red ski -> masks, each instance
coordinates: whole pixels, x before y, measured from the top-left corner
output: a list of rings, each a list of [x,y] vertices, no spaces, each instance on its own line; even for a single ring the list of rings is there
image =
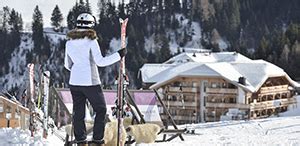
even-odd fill
[[[122,57],[120,61],[120,65],[118,79],[117,104],[117,119],[118,123],[117,140],[117,146],[122,146],[122,143],[125,143],[121,141],[122,134],[123,118],[123,111],[124,113],[123,105],[124,95],[126,87],[126,83],[125,64],[125,57]],[[121,48],[125,48],[126,46],[126,28],[128,20],[128,18],[127,18],[124,20],[123,21],[120,17],[121,29]]]

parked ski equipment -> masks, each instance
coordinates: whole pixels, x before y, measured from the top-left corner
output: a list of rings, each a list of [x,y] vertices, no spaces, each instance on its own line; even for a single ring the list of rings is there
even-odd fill
[[[122,57],[120,61],[120,65],[119,72],[118,80],[117,99],[117,121],[118,125],[117,138],[117,146],[122,146],[120,145],[124,142],[121,141],[122,134],[121,136],[122,131],[123,121],[124,105],[123,101],[124,99],[124,95],[126,87],[126,83],[125,62],[125,57]],[[126,28],[128,20],[128,18],[127,18],[124,20],[123,21],[120,17],[121,31],[121,49],[126,47]]]
[[[29,128],[31,132],[31,136],[34,136],[34,133],[36,129],[36,123],[35,118],[36,114],[35,109],[35,92],[34,77],[35,79],[34,74],[34,65],[35,64],[31,63],[26,67],[28,67],[29,77],[29,90],[28,88],[29,93],[28,96],[29,94],[29,99],[27,100],[25,105],[28,106],[30,113],[30,117],[29,124],[30,122]]]
[[[44,91],[43,98],[44,96],[43,107],[44,116],[43,123],[43,137],[46,138],[47,138],[48,132],[48,107],[49,91],[49,87],[50,77],[50,73],[49,71],[45,71],[43,74]]]

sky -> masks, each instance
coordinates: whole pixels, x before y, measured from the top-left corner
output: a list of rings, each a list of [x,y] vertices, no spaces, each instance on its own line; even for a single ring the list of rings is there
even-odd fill
[[[33,12],[36,5],[38,5],[40,10],[41,11],[43,15],[44,27],[50,27],[50,20],[52,12],[55,7],[55,5],[58,5],[63,15],[64,19],[64,26],[66,26],[66,18],[70,10],[75,4],[76,0],[0,0],[0,7],[2,11],[2,7],[7,6],[11,8],[11,9],[14,8],[17,12],[21,13],[23,19],[24,25],[24,27],[31,27],[31,24]],[[93,15],[99,14],[98,13],[97,2],[100,0],[89,0],[90,4],[91,2],[91,7]],[[117,3],[121,0],[114,0],[115,2],[116,3]],[[125,3],[129,1],[130,0],[125,0]]]

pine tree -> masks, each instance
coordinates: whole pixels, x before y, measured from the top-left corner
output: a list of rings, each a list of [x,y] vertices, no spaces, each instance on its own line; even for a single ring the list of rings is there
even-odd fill
[[[3,27],[0,29],[6,32],[9,30],[8,26],[9,24],[8,23],[9,19],[10,11],[9,7],[5,6],[7,7],[3,7],[3,13],[2,22],[1,26]]]
[[[173,6],[174,12],[180,12],[181,11],[181,7],[180,0],[173,0]]]
[[[18,46],[20,43],[21,38],[20,35],[20,31],[22,30],[23,26],[23,22],[21,17],[22,16],[17,13],[19,12],[17,12],[13,9],[12,8],[10,15],[10,17],[8,23],[10,26],[11,38],[12,36],[13,40],[11,43],[13,46],[14,47]]]
[[[267,54],[266,53],[269,46],[269,42],[267,41],[265,37],[262,37],[261,41],[260,42],[260,46],[256,49],[255,56],[256,59],[265,59],[267,58]]]
[[[169,41],[165,34],[159,34],[155,37],[154,41],[156,45],[155,50],[155,54],[157,55],[156,59],[157,57],[157,62],[161,62],[160,63],[165,61],[171,57],[171,53],[169,43]]]
[[[59,5],[56,5],[52,13],[51,20],[51,24],[54,28],[55,31],[58,31],[61,27],[63,19],[63,16],[58,6]]]
[[[68,13],[67,18],[67,25],[69,29],[74,29],[76,26],[76,18],[75,14],[73,10],[72,10]]]
[[[34,10],[32,26],[32,38],[34,42],[34,47],[35,53],[40,53],[41,51],[41,47],[43,43],[43,17],[41,12],[38,7],[37,5]]]
[[[289,56],[290,50],[288,46],[289,45],[284,45],[284,47],[282,53],[280,57],[280,63],[284,65],[283,66],[287,65],[289,60]]]
[[[12,32],[20,32],[22,30],[23,24],[21,16],[13,9],[12,10],[10,14],[10,17],[8,23],[11,27],[12,28],[10,28]]]
[[[300,26],[299,24],[295,24],[291,23],[288,27],[287,31],[286,32],[287,37],[288,37],[291,42],[292,43],[296,41],[299,37],[297,36],[300,36]]]
[[[86,12],[91,13],[92,13],[90,4],[89,0],[86,0],[86,6],[85,4],[86,10]]]

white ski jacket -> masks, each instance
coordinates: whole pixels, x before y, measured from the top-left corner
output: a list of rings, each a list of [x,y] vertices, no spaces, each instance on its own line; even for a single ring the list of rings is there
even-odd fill
[[[103,57],[97,40],[96,32],[90,29],[84,30],[77,29],[70,32],[66,36],[70,39],[66,42],[65,51],[64,67],[70,71],[70,75],[69,84],[77,86],[88,86],[97,85],[101,84],[101,83],[98,71],[98,66],[101,67],[110,65],[120,60],[120,56],[117,52],[109,56]]]

